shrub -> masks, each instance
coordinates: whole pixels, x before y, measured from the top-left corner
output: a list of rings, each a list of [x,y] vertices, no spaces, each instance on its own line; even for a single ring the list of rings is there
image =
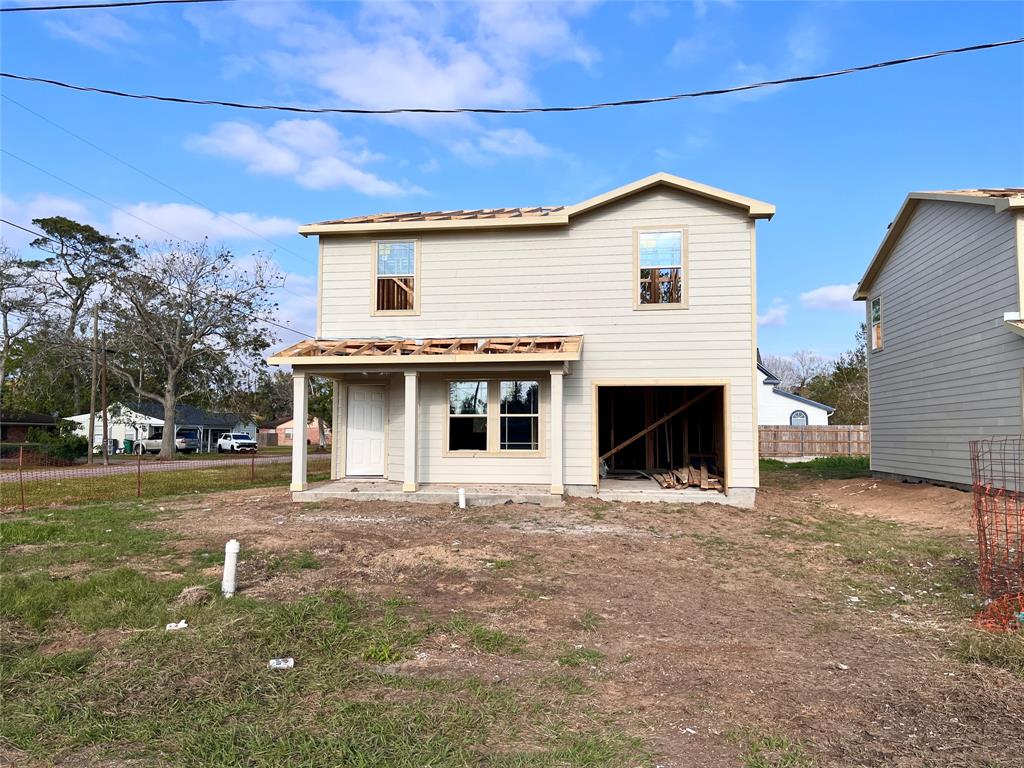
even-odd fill
[[[74,423],[60,420],[56,430],[51,432],[39,429],[29,429],[28,434],[28,440],[35,444],[35,450],[43,457],[50,460],[65,462],[71,462],[87,455],[89,447],[87,438],[74,433]]]

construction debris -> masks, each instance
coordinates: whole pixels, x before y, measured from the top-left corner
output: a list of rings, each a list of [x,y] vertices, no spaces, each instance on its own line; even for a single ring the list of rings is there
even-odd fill
[[[689,467],[682,469],[672,469],[666,472],[642,473],[658,482],[663,489],[680,489],[690,487],[698,487],[703,490],[711,490],[724,492],[724,483],[723,478],[710,472],[706,461],[702,461],[699,468]]]

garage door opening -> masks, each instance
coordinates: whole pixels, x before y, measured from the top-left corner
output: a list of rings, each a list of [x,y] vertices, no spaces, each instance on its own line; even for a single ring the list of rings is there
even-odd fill
[[[727,485],[726,466],[725,396],[723,386],[602,386],[597,387],[598,411],[598,432],[597,451],[600,488],[610,490],[678,490],[693,488],[724,493]]]

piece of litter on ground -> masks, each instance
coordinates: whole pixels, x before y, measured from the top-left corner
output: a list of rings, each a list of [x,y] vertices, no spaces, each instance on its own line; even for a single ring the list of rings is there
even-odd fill
[[[286,657],[282,658],[277,658],[271,659],[268,663],[268,668],[272,670],[283,670],[292,669],[295,663],[293,657]]]
[[[422,651],[418,651],[417,653],[416,651],[416,659],[419,660],[425,660],[429,657],[427,653]]]
[[[697,733],[696,729],[695,729],[691,727],[687,727],[683,729],[682,728],[682,732],[687,734],[694,735]]]
[[[848,602],[855,603],[860,602],[860,598],[856,596],[850,596],[847,598]]]
[[[187,621],[183,619],[177,622],[168,623],[165,628],[166,631],[172,631],[184,629],[188,627]]]
[[[553,599],[549,596],[545,596],[541,595],[542,596],[538,596],[538,599],[547,601]]]
[[[844,671],[849,669],[849,666],[845,664],[841,663],[837,663],[837,668]]]

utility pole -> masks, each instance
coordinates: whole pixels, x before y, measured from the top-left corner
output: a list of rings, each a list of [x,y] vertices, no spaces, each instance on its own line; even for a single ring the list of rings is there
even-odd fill
[[[102,422],[102,434],[103,444],[102,453],[104,466],[109,464],[109,444],[108,439],[109,435],[108,420],[107,383],[107,360],[106,333],[104,332],[102,339],[101,364],[101,374],[100,378],[101,394]]]
[[[92,360],[92,367],[90,389],[90,412],[88,424],[88,433],[87,464],[93,464],[93,453],[95,422],[96,406],[97,370],[98,314],[98,306],[93,308]]]

